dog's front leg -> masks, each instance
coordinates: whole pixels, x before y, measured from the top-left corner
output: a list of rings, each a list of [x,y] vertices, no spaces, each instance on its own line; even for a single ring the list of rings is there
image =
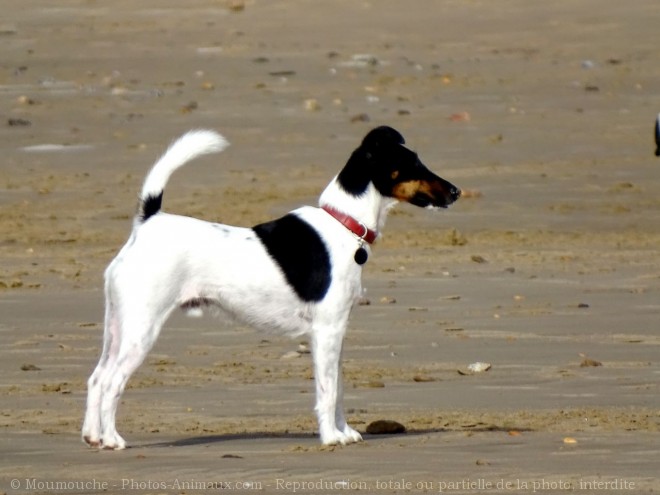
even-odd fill
[[[348,439],[348,443],[358,442],[363,440],[361,434],[349,426],[346,419],[344,411],[343,400],[344,391],[343,386],[343,342],[338,364],[337,397],[335,411],[335,423],[337,427]]]
[[[362,440],[361,435],[356,431],[347,425],[344,415],[342,395],[343,391],[341,371],[341,360],[343,336],[344,332],[333,328],[315,328],[313,340],[313,355],[315,372],[316,394],[316,410],[321,440],[324,445],[348,444]]]

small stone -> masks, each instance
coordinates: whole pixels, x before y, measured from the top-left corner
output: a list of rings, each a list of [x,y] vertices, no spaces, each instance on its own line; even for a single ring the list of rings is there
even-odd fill
[[[490,363],[480,362],[476,362],[469,365],[467,366],[468,370],[474,373],[478,373],[487,371],[491,369],[491,365]]]
[[[402,424],[396,421],[392,420],[387,420],[383,419],[374,421],[367,426],[366,431],[369,434],[377,435],[384,434],[398,434],[406,432],[406,427]]]
[[[280,359],[284,360],[291,359],[299,358],[301,355],[301,353],[297,351],[289,351],[281,356]]]
[[[11,127],[23,127],[32,126],[31,121],[27,120],[28,119],[16,118],[9,118],[7,121],[7,125]]]
[[[385,387],[385,383],[381,380],[373,379],[374,380],[356,381],[353,384],[353,388],[383,388]]]
[[[603,366],[602,362],[588,358],[584,358],[580,365],[580,367],[596,367]]]
[[[305,110],[310,111],[318,111],[322,108],[321,107],[318,101],[318,100],[312,98],[310,99],[306,99],[304,102],[304,106]]]
[[[35,103],[35,101],[25,95],[22,95],[17,98],[17,103],[21,104],[22,105],[34,105]]]
[[[58,392],[64,394],[71,393],[69,388],[69,384],[65,382],[61,383],[53,384],[42,384],[41,388],[42,392]]]
[[[595,367],[602,366],[602,362],[589,358],[586,354],[582,353],[579,353],[579,356],[583,358],[582,363],[581,361],[580,367]]]
[[[242,12],[246,9],[245,1],[241,0],[230,0],[230,1],[227,6],[228,10],[232,12],[239,13],[237,12]]]
[[[453,122],[468,122],[472,119],[471,118],[470,114],[466,111],[462,111],[464,112],[453,113],[455,114],[450,115],[449,119]]]
[[[412,380],[419,383],[432,382],[436,381],[437,380],[433,377],[426,375],[415,375]]]
[[[369,67],[373,67],[377,66],[381,64],[380,60],[374,55],[366,53],[361,53],[359,54],[355,54],[351,56],[349,61],[346,61],[339,64],[344,67],[361,68]]]
[[[491,364],[483,362],[476,362],[468,365],[466,369],[458,369],[457,372],[461,375],[465,376],[472,375],[485,372],[491,369]]]
[[[180,112],[184,114],[189,113],[197,109],[198,108],[198,104],[196,101],[192,101],[187,104],[182,107],[181,106]]]
[[[110,94],[114,96],[122,96],[128,94],[128,89],[124,87],[118,86],[111,88]]]
[[[296,75],[296,71],[288,69],[286,69],[282,70],[270,71],[269,74],[270,76],[282,78],[285,80],[289,77],[292,76]]]
[[[355,115],[350,119],[351,123],[364,122],[368,122],[371,120],[368,114],[364,113],[360,113],[356,115]]]

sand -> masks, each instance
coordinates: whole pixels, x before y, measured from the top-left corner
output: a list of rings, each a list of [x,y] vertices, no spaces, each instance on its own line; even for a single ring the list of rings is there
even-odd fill
[[[26,0],[5,5],[0,23],[0,336],[0,493],[196,493],[226,491],[278,493],[646,493],[660,491],[657,462],[660,452],[660,379],[658,322],[660,318],[660,161],[653,156],[652,125],[660,106],[657,94],[660,64],[657,30],[660,6],[655,0],[558,2],[498,1],[245,1],[41,2]],[[231,224],[252,225],[312,203],[369,129],[385,123],[399,129],[427,165],[467,193],[448,211],[433,212],[402,205],[393,213],[364,271],[369,304],[356,307],[346,341],[346,401],[350,422],[363,432],[373,420],[390,419],[406,426],[404,435],[365,435],[365,442],[347,447],[321,448],[315,433],[310,355],[295,352],[305,342],[258,333],[224,319],[172,317],[147,361],[130,382],[119,409],[118,427],[131,446],[122,452],[97,452],[79,442],[87,379],[99,356],[103,315],[102,273],[129,233],[138,189],[148,168],[172,139],[190,128],[213,127],[233,143],[221,156],[203,158],[172,177],[164,201],[165,210]],[[489,362],[488,372],[464,373],[473,362]]]

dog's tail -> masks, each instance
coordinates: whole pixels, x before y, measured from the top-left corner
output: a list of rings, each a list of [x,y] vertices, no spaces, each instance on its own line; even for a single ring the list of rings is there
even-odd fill
[[[188,162],[202,155],[221,152],[230,144],[222,135],[210,130],[194,130],[185,134],[171,144],[167,151],[163,154],[150,171],[145,180],[139,199],[138,215],[135,221],[143,222],[157,213],[161,207],[164,188],[169,178],[173,172]]]

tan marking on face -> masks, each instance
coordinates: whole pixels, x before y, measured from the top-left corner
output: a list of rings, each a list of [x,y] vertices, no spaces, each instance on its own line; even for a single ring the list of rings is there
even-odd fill
[[[421,189],[423,190],[424,184],[428,190],[428,184],[424,182],[417,180],[412,180],[410,181],[402,182],[395,185],[392,191],[393,197],[401,201],[407,201],[414,197],[417,192]]]

